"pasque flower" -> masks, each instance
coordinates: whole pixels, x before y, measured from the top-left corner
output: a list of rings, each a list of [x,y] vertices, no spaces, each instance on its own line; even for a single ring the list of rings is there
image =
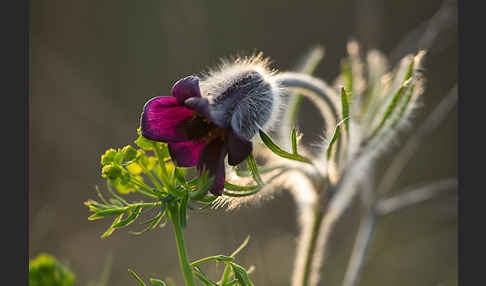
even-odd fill
[[[228,155],[228,163],[233,166],[242,162],[252,151],[252,144],[251,139],[259,129],[271,120],[273,111],[278,103],[278,87],[270,78],[270,73],[262,65],[250,64],[254,61],[233,65],[211,75],[202,82],[197,76],[190,76],[180,80],[172,87],[171,96],[161,96],[153,98],[146,103],[141,118],[141,132],[143,136],[154,141],[167,142],[170,154],[179,167],[192,167],[197,166],[199,173],[206,169],[214,178],[210,191],[215,195],[221,195],[224,189],[225,175],[225,159]]]

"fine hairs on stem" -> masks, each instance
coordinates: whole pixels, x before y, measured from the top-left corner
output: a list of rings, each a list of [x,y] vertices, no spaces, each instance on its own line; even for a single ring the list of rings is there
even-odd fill
[[[138,235],[171,221],[174,232],[180,268],[186,285],[193,286],[200,282],[210,286],[253,285],[249,276],[253,268],[235,263],[235,256],[248,242],[248,238],[230,255],[218,254],[190,261],[183,232],[188,223],[188,210],[199,211],[211,207],[224,207],[229,211],[244,205],[261,204],[272,198],[282,189],[288,190],[294,199],[299,227],[294,264],[290,280],[292,286],[317,286],[327,265],[332,264],[329,243],[339,221],[351,208],[357,196],[361,212],[359,226],[342,282],[342,286],[357,286],[380,218],[431,199],[457,186],[457,178],[450,178],[405,189],[394,196],[387,196],[409,160],[425,139],[444,119],[457,103],[457,84],[406,140],[403,148],[396,153],[381,177],[376,179],[377,161],[393,146],[398,145],[398,133],[411,130],[412,119],[425,91],[425,81],[422,65],[426,50],[418,50],[405,55],[392,67],[384,54],[374,49],[364,54],[356,40],[347,43],[347,55],[342,59],[340,72],[332,86],[312,74],[324,55],[324,47],[311,49],[298,71],[279,72],[269,68],[269,60],[260,53],[252,56],[223,61],[220,66],[205,73],[202,77],[188,76],[174,83],[170,96],[152,98],[144,105],[135,149],[131,146],[107,150],[101,157],[102,173],[111,196],[107,201],[98,189],[99,201],[91,200],[84,203],[94,213],[87,219],[94,220],[113,216],[113,222],[101,237],[105,238],[118,229],[129,225],[148,209],[157,209],[155,216],[141,223],[148,226],[142,231],[132,233]],[[321,135],[322,140],[313,146],[318,150],[311,153],[309,146],[301,146],[298,122],[299,107],[304,98],[315,105],[326,129]],[[219,281],[212,281],[199,266],[215,262],[225,264]],[[430,48],[440,29],[435,23],[448,22],[438,15],[420,44]],[[120,196],[132,192],[151,200],[133,202]],[[142,286],[147,285],[133,270],[128,273]],[[158,279],[150,278],[151,284],[168,285]]]
[[[356,239],[343,282],[343,286],[355,286],[357,284],[377,220],[381,217],[406,207],[411,206],[432,198],[444,191],[457,186],[457,179],[453,178],[443,180],[425,185],[411,190],[400,191],[395,197],[378,200],[374,200],[371,206],[369,206],[361,221]],[[382,196],[391,188],[398,177],[409,158],[413,153],[418,145],[425,137],[428,133],[437,127],[440,122],[444,120],[445,116],[455,104],[457,100],[457,85],[451,91],[448,96],[446,96],[425,121],[417,132],[413,134],[391,164],[381,181],[376,192],[377,195]]]

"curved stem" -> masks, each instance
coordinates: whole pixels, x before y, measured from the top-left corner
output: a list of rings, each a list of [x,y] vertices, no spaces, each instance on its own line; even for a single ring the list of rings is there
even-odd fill
[[[376,224],[377,216],[374,212],[373,209],[369,209],[365,215],[361,222],[352,252],[347,268],[343,282],[343,286],[354,286],[358,283],[360,276],[367,254],[368,250]]]
[[[221,279],[221,285],[224,286],[227,284],[230,278],[231,271],[231,267],[228,263],[225,267],[223,275]]]
[[[193,267],[206,262],[211,261],[221,261],[221,255],[214,255],[216,256],[212,256],[200,259],[191,263],[191,264],[189,265]]]
[[[188,258],[182,229],[180,225],[180,221],[179,214],[177,210],[177,205],[173,205],[169,204],[168,208],[172,222],[174,231],[176,238],[177,247],[179,256],[181,269],[187,286],[196,286],[196,285],[190,264]]]
[[[338,100],[339,96],[335,90],[326,83],[319,79],[303,73],[291,72],[284,72],[276,75],[275,77],[278,82],[282,87],[292,89],[298,90],[299,92],[308,91],[302,94],[308,96],[309,92],[313,95],[318,95],[318,99],[322,99],[326,102],[321,105],[326,105],[326,109],[330,109],[331,114],[325,116],[325,120],[329,116],[334,117],[335,120],[340,117],[338,115],[339,107]],[[316,104],[322,104],[316,102]],[[319,105],[319,109],[321,109]]]
[[[312,223],[308,229],[302,229],[301,239],[306,240],[301,242],[303,247],[299,247],[297,256],[301,259],[302,266],[295,269],[293,278],[292,285],[297,286],[305,286],[309,285],[313,256],[316,250],[317,242],[320,226],[322,222],[323,215],[323,211],[317,208],[313,212]]]
[[[282,117],[283,123],[281,126],[279,139],[283,142],[284,147],[287,148],[290,146],[290,142],[288,138],[292,128],[296,125],[299,110],[302,100],[302,96],[297,93],[298,92],[293,92],[289,97],[287,101],[287,106],[286,112],[283,118]],[[316,47],[311,50],[304,61],[303,66],[297,71],[310,75],[315,69],[318,64],[322,59],[324,55],[324,48],[320,47]]]

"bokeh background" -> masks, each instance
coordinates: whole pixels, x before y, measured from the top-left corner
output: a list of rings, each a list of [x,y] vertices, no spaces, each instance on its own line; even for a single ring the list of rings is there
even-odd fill
[[[209,1],[189,0],[93,1],[37,0],[30,3],[29,194],[29,254],[31,258],[42,252],[49,252],[68,264],[77,275],[77,285],[85,285],[100,278],[107,257],[113,257],[108,285],[136,285],[126,271],[130,267],[143,277],[173,278],[177,285],[183,285],[171,228],[159,229],[140,236],[132,236],[123,228],[104,240],[99,238],[111,221],[87,221],[89,213],[83,202],[96,196],[94,186],[105,187],[100,174],[99,156],[107,149],[133,143],[143,105],[150,97],[169,93],[172,84],[181,77],[199,72],[218,63],[219,58],[242,52],[262,51],[273,60],[272,68],[292,70],[311,47],[317,44],[325,46],[326,56],[314,74],[331,83],[339,72],[340,60],[346,54],[346,42],[353,37],[360,42],[362,50],[376,48],[389,55],[392,64],[407,53],[416,50],[428,25],[443,3],[439,0],[410,0],[406,1],[360,0],[290,1],[285,0]],[[457,285],[457,192],[454,191],[386,218],[379,223],[363,273],[361,285]],[[290,195],[283,189],[274,199],[256,207],[245,207],[233,212],[220,210],[192,213],[186,233],[189,253],[192,258],[232,252],[250,233],[250,245],[238,256],[241,265],[257,267],[252,276],[256,285],[289,285],[298,230],[294,203]],[[423,97],[424,106],[416,114],[414,123],[416,127],[457,82],[458,59],[457,12],[452,1],[452,11],[440,20],[442,24],[429,50],[425,64],[427,90]],[[427,138],[396,185],[396,189],[407,186],[457,175],[457,110],[455,109],[436,131]],[[342,219],[332,240],[321,285],[339,285],[350,253],[360,214],[357,207]],[[304,103],[300,126],[304,133],[304,144],[315,142],[320,134],[319,117],[309,103]],[[385,169],[396,148],[381,160],[380,168]],[[212,266],[208,269],[211,275],[222,270]],[[142,229],[136,225],[131,230]]]

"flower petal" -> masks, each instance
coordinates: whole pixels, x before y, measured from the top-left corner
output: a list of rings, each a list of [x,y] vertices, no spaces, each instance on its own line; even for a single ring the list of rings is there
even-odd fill
[[[203,97],[198,98],[196,97],[191,97],[193,98],[188,98],[184,103],[186,106],[192,109],[220,127],[226,127],[218,125],[218,123],[213,120],[213,116],[211,114],[210,105],[208,99]]]
[[[161,96],[150,99],[145,105],[141,120],[141,132],[143,136],[154,141],[169,142],[178,142],[187,140],[187,136],[183,122],[193,115],[194,111],[179,103],[176,98],[168,96]]]
[[[192,167],[196,166],[199,157],[202,149],[207,145],[207,142],[201,140],[199,141],[188,141],[173,143],[168,143],[168,147],[170,156],[176,162],[178,167]]]
[[[201,95],[199,85],[199,78],[195,76],[189,76],[187,77],[182,79],[175,83],[171,91],[172,96],[174,96],[180,104],[183,104],[186,99],[193,97],[201,97]]]
[[[228,163],[233,166],[237,165],[240,163],[250,155],[252,151],[252,142],[238,135],[233,131],[231,131],[228,136]]]
[[[225,169],[224,160],[227,153],[227,147],[225,142],[221,138],[216,138],[204,147],[200,154],[199,159],[197,165],[198,170],[200,173],[204,170],[209,170],[209,175],[214,177],[210,192],[216,196],[220,196],[223,192],[225,180]]]

